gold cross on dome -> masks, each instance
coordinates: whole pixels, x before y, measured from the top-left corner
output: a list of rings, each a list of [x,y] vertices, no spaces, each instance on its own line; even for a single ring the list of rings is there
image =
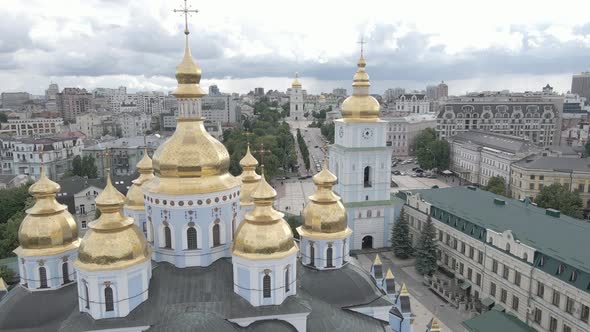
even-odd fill
[[[43,169],[44,165],[44,145],[41,145],[41,146],[40,150],[36,151],[35,154],[38,154],[40,158],[41,162],[41,166]]]
[[[184,14],[185,18],[185,29],[184,33],[187,35],[190,33],[188,27],[188,16],[192,13],[198,13],[198,10],[191,10],[187,3],[187,0],[184,0],[184,8],[178,9],[174,9],[173,12],[178,13],[178,12],[182,12]]]
[[[111,164],[112,158],[111,160],[112,154],[109,148],[105,148],[105,152],[99,155],[105,158],[105,168],[104,166],[105,173],[110,173],[111,169]]]
[[[246,130],[243,135],[247,136],[246,137],[247,142],[247,146],[250,146],[250,137],[252,134],[250,131]]]
[[[261,167],[264,167],[264,155],[271,152],[270,150],[266,150],[264,149],[264,145],[262,142],[260,145],[260,150],[257,150],[253,152],[255,153],[259,153],[260,155],[261,163]]]
[[[368,43],[366,41],[365,43],[364,36],[361,36],[361,37],[360,41],[356,42],[361,45],[361,56],[363,56],[364,52],[364,44]]]

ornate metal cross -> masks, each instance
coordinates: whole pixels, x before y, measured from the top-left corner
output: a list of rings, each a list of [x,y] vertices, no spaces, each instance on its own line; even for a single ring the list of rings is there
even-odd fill
[[[360,41],[356,42],[361,45],[361,56],[363,56],[364,48],[364,44],[368,43],[366,41],[365,43],[364,36],[361,36],[361,37]]]
[[[172,10],[176,13],[181,12],[184,14],[185,18],[185,32],[184,30],[185,35],[188,35],[190,33],[188,27],[188,16],[192,13],[198,13],[198,10],[191,10],[187,3],[187,0],[184,0],[184,8],[178,9],[176,9]]]
[[[264,149],[264,145],[262,142],[260,145],[260,149],[255,151],[254,152],[254,153],[258,153],[260,154],[261,166],[262,167],[264,167],[264,155],[271,152],[270,150],[266,150]]]

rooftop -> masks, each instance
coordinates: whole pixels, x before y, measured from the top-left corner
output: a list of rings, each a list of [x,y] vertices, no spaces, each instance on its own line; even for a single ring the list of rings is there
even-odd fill
[[[590,160],[586,158],[575,158],[553,157],[532,157],[530,158],[526,158],[514,164],[517,166],[526,169],[546,170],[553,171],[568,171],[590,172]]]
[[[522,332],[535,332],[536,330],[526,324],[513,315],[495,310],[492,310],[465,321],[462,324],[468,332],[495,332],[499,331]]]
[[[531,151],[535,146],[529,141],[521,137],[499,134],[487,131],[467,131],[465,132],[460,132],[456,135],[450,138],[450,140],[471,143],[515,154],[521,152]]]
[[[410,192],[420,194],[424,200],[436,207],[484,228],[500,232],[511,230],[515,239],[555,259],[565,263],[581,271],[590,272],[590,252],[586,250],[580,250],[579,243],[586,243],[590,235],[590,223],[563,215],[556,217],[546,215],[546,210],[517,200],[498,195],[479,189],[471,190],[466,187],[455,187],[425,190],[414,190]],[[580,276],[576,282],[576,287],[587,288],[589,280],[587,276]],[[505,205],[495,204],[494,199],[504,200]]]

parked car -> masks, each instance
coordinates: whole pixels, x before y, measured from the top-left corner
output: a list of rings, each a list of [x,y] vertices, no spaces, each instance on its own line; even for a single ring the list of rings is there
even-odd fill
[[[401,175],[401,172],[399,170],[395,170],[391,172],[393,173],[391,174],[396,175]]]

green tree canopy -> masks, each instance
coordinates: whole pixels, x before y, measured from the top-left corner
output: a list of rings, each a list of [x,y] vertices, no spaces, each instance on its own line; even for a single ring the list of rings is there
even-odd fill
[[[559,185],[561,184],[553,184],[544,187],[536,197],[535,202],[539,207],[559,210],[564,214],[576,218],[582,218],[582,201],[577,190],[573,191],[569,191],[569,184]]]
[[[25,210],[31,207],[34,203],[34,199],[30,196],[23,200],[23,207],[12,215],[6,222],[0,224],[0,258],[4,258],[14,256],[13,250],[19,246],[18,237],[18,232],[20,225],[22,221],[26,215]]]
[[[494,176],[490,178],[489,178],[488,182],[484,189],[485,190],[501,195],[506,196],[506,185],[504,177],[500,176]]]
[[[31,184],[32,183],[15,188],[0,189],[0,224],[4,224],[16,213],[25,209],[26,199],[30,197],[28,190]]]
[[[0,123],[4,123],[8,122],[8,118],[5,112],[0,112]]]
[[[450,162],[450,147],[448,142],[444,140],[434,140],[419,148],[417,150],[416,154],[418,163],[422,169],[431,169],[435,168],[442,169],[448,169]]]
[[[72,166],[71,173],[74,175],[91,178],[97,178],[97,168],[95,164],[95,159],[91,156],[79,157],[81,156],[75,156],[72,162]]]
[[[335,136],[334,138],[335,132],[335,125],[332,121],[331,123],[323,123],[321,127],[321,133],[325,138],[329,140],[330,144],[334,143]]]
[[[400,214],[397,221],[392,229],[391,236],[391,240],[393,252],[395,256],[402,259],[406,259],[412,256],[414,249],[411,242],[409,225],[407,216],[403,207],[401,208]]]
[[[416,269],[418,273],[425,275],[431,275],[437,270],[437,245],[435,241],[436,231],[430,216],[428,216],[426,223],[425,223],[420,236],[416,253]]]

